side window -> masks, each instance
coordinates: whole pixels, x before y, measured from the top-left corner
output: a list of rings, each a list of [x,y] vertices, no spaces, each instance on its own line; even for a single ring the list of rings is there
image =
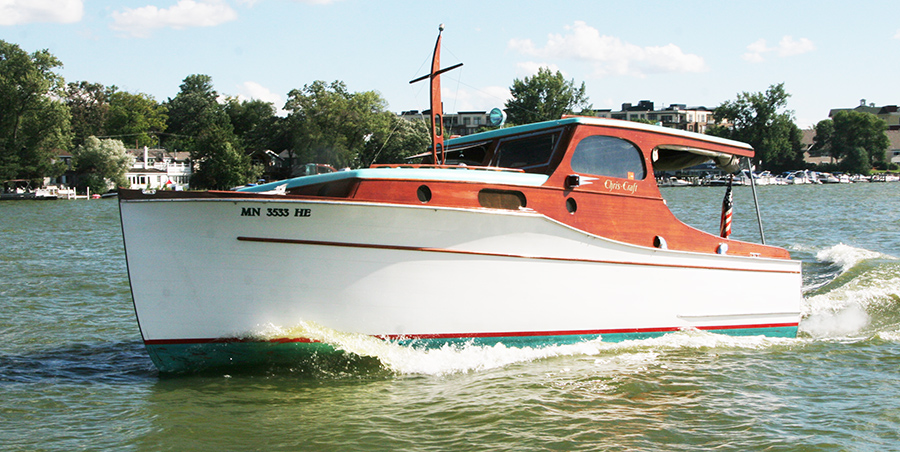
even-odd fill
[[[573,170],[580,173],[635,180],[641,180],[645,178],[646,174],[643,157],[639,149],[631,142],[615,137],[597,135],[584,138],[578,144],[572,156],[571,165]]]
[[[558,140],[558,133],[552,133],[533,136],[527,138],[507,141],[503,142],[499,145],[497,165],[500,167],[527,169],[547,165],[549,162]]]

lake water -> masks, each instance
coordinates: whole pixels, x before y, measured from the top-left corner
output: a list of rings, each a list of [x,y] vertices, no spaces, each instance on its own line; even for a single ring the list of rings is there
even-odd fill
[[[0,450],[273,451],[436,451],[459,450],[524,451],[571,450],[774,450],[855,451],[900,450],[900,260],[900,183],[844,185],[759,187],[767,243],[787,247],[804,265],[803,318],[798,339],[737,338],[693,331],[679,332],[656,339],[610,344],[590,343],[541,349],[473,346],[424,351],[386,345],[375,351],[376,356],[301,368],[182,376],[159,376],[143,348],[130,299],[116,200],[38,201],[0,201]],[[716,232],[723,188],[689,187],[663,189],[670,208],[688,224]],[[734,239],[759,240],[749,187],[735,187]],[[766,287],[734,287],[767,297]]]

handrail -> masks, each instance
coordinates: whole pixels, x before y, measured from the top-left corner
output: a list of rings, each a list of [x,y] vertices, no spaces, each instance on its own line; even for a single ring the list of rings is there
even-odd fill
[[[524,173],[525,171],[521,169],[497,167],[479,166],[451,165],[419,164],[373,164],[368,168],[400,168],[423,169],[446,169],[469,170],[490,171],[505,172]]]

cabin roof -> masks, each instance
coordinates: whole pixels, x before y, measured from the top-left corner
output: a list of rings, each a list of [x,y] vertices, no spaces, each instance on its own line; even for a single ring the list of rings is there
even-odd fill
[[[558,120],[541,122],[505,128],[449,139],[444,143],[448,148],[475,142],[551,128],[579,124],[600,126],[623,129],[643,131],[700,141],[736,148],[734,155],[752,155],[753,149],[749,144],[719,137],[637,122],[603,118],[580,116],[569,116]]]

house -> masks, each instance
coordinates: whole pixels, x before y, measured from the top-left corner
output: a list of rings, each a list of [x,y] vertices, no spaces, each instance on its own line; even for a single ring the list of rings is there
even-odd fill
[[[126,153],[135,158],[131,169],[125,174],[131,189],[138,189],[144,188],[151,189],[167,188],[177,190],[183,190],[188,189],[192,170],[192,166],[189,153],[185,152],[171,152],[164,149],[148,149],[145,145],[144,149],[126,149]]]
[[[837,112],[842,111],[851,110],[873,114],[886,122],[889,131],[900,130],[900,108],[896,105],[888,105],[879,107],[872,103],[866,104],[866,99],[861,99],[860,105],[852,109],[846,108],[829,110],[829,118],[832,118]]]
[[[832,163],[837,163],[827,150],[829,149],[816,149],[814,140],[815,134],[815,129],[807,129],[802,131],[802,136],[801,141],[804,151],[804,161],[811,164]],[[886,161],[900,165],[900,129],[893,129],[885,131],[890,143],[885,153],[885,157]]]

